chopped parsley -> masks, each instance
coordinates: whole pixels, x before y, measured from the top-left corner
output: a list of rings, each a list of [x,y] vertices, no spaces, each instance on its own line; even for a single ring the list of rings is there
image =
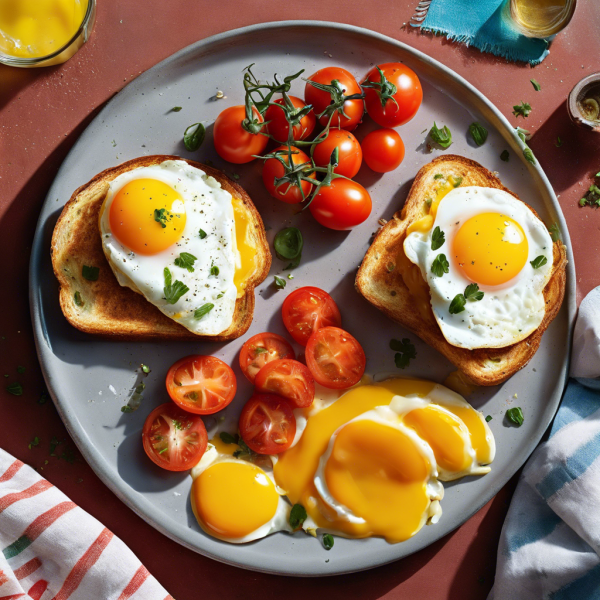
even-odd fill
[[[532,109],[530,104],[525,102],[521,102],[520,104],[513,106],[513,114],[517,117],[521,116],[524,117],[528,117]]]
[[[460,177],[453,177],[453,187],[456,188],[460,186],[463,180],[463,177],[459,176]]]
[[[171,109],[172,112],[180,112],[182,109],[182,107],[180,106],[176,106]]]
[[[438,255],[433,261],[431,266],[431,270],[436,276],[441,277],[445,274],[449,272],[449,263],[445,255],[442,253]]]
[[[284,289],[286,285],[286,280],[276,275],[274,277],[274,284],[277,289]]]
[[[559,241],[561,238],[561,233],[557,223],[555,223],[549,228],[549,232],[551,236],[552,241],[555,242]]]
[[[506,412],[506,416],[509,422],[510,422],[519,428],[523,424],[524,420],[524,416],[521,407],[515,407],[507,410]]]
[[[84,302],[81,297],[81,295],[79,291],[76,291],[74,295],[74,301],[77,306],[82,307],[84,306]]]
[[[445,240],[445,235],[443,231],[441,231],[440,227],[436,226],[433,232],[432,236],[431,245],[431,249],[434,251],[440,248],[444,244]]]
[[[202,239],[206,238],[208,234],[202,229],[199,230],[199,235],[200,239]]]
[[[152,371],[151,370],[147,365],[143,364],[141,364],[140,367],[143,373],[148,374]]]
[[[200,319],[206,315],[214,308],[214,304],[210,303],[206,303],[199,308],[195,310],[194,315],[195,319]]]
[[[194,264],[197,259],[194,255],[186,252],[182,252],[178,258],[175,258],[174,263],[178,267],[186,269],[190,272],[194,272]]]
[[[564,142],[563,141],[560,137],[561,136],[557,136],[556,143],[555,141],[555,146],[559,148],[563,145]]]
[[[395,357],[395,363],[398,368],[403,369],[409,366],[410,360],[416,358],[416,348],[411,342],[409,338],[404,338],[400,341],[393,338],[390,342],[390,348],[396,352]]]
[[[492,420],[492,416],[491,415],[487,415],[485,418],[486,422],[490,422]]]
[[[436,180],[444,178],[444,175],[440,173],[438,173],[434,175],[434,180]]]
[[[600,205],[600,188],[594,184],[592,184],[584,196],[579,202],[579,205],[582,207],[587,205],[596,207],[597,209]],[[595,176],[600,178],[600,173]]]
[[[224,432],[220,432],[220,438],[223,443],[228,444],[237,444],[239,439],[239,436],[235,435],[235,436],[227,432],[222,431]]]
[[[171,220],[172,216],[165,208],[154,209],[154,220],[161,225],[162,228],[166,228],[166,224],[168,220]]]
[[[96,267],[84,265],[82,267],[82,274],[83,278],[89,281],[97,281],[99,277],[99,273],[100,269]]]
[[[170,269],[166,268],[164,270],[164,276],[165,286],[163,290],[167,304],[174,304],[185,294],[190,290],[182,281],[176,280],[173,284]]]
[[[38,436],[35,436],[29,444],[28,446],[30,450],[31,449],[40,445],[40,440]]]
[[[535,91],[540,91],[541,87],[539,83],[534,79],[531,79],[530,81]]]
[[[307,517],[307,512],[303,505],[299,504],[294,504],[290,512],[289,519],[289,523],[293,530],[298,530],[303,524]]]
[[[537,269],[547,264],[547,258],[543,255],[538,255],[534,260],[530,261],[531,266],[532,265],[533,269]]]
[[[525,147],[523,150],[523,154],[527,161],[535,165],[536,161],[532,151],[529,147]]]
[[[501,160],[505,162],[508,162],[510,157],[509,151],[505,149],[500,155]]]
[[[429,130],[429,135],[433,141],[441,147],[447,149],[452,143],[452,135],[448,127],[446,126],[439,130],[434,120],[434,126]]]
[[[17,396],[21,396],[23,393],[23,388],[21,384],[17,382],[9,383],[6,387],[6,391],[11,394]]]
[[[323,535],[322,541],[323,545],[326,550],[330,550],[333,547],[334,543],[334,539],[332,535],[327,533]]]
[[[457,314],[464,311],[467,300],[472,301],[478,301],[482,300],[484,296],[484,292],[480,291],[477,284],[474,283],[467,286],[463,294],[457,294],[451,302],[449,308],[449,314]]]
[[[488,135],[488,130],[480,124],[474,121],[469,127],[469,132],[472,138],[477,146],[482,146],[487,139]]]
[[[484,292],[480,291],[477,283],[472,283],[466,287],[464,294],[466,300],[478,301],[482,300],[484,296]]]

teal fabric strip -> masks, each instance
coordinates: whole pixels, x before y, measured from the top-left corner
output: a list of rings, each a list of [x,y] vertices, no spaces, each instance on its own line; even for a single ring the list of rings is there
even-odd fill
[[[425,18],[422,22],[421,30],[443,35],[451,40],[463,43],[512,61],[523,61],[537,66],[548,54],[548,40],[529,38],[518,33],[512,28],[506,15],[508,10],[507,0],[432,0]]]

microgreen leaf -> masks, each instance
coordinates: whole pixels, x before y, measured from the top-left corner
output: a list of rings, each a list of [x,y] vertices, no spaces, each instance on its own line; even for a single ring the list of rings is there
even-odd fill
[[[99,268],[91,266],[83,265],[82,268],[82,274],[83,278],[89,281],[97,281],[99,276]]]
[[[177,280],[172,284],[172,276],[169,269],[165,267],[164,272],[164,276],[165,286],[163,290],[164,291],[165,299],[168,304],[174,304],[185,294],[190,290],[183,282]]]
[[[434,124],[429,133],[429,135],[434,142],[446,150],[452,143],[452,135],[448,127],[446,126],[439,130],[434,120]]]
[[[477,301],[482,300],[484,296],[484,292],[480,291],[477,283],[472,283],[467,286],[465,290],[464,295],[466,300]]]
[[[11,394],[17,396],[21,396],[23,393],[23,388],[21,384],[17,382],[12,382],[6,386],[6,391]]]
[[[323,535],[322,541],[323,545],[326,550],[330,550],[333,547],[334,543],[334,539],[332,535],[327,533]]]
[[[178,258],[175,258],[174,263],[178,267],[186,269],[190,272],[194,272],[194,264],[197,258],[191,254],[186,252],[182,252]]]
[[[459,177],[453,177],[453,187],[456,188],[460,186],[463,180],[463,177],[461,176],[457,176]]]
[[[521,102],[520,104],[513,106],[513,114],[517,117],[521,116],[524,117],[528,117],[532,109],[530,104],[525,102]]]
[[[282,278],[275,275],[274,278],[274,284],[277,289],[284,289],[286,285],[286,280]]]
[[[171,214],[164,208],[154,209],[154,220],[162,226],[163,230],[166,226],[167,220],[170,220]]]
[[[237,444],[238,440],[237,436],[235,436],[227,432],[223,431],[221,432],[220,433],[220,438],[223,443],[228,444]]]
[[[487,415],[485,418],[486,422],[490,422],[492,420],[492,416],[491,415]]]
[[[436,226],[433,232],[431,242],[431,249],[434,251],[440,248],[444,244],[445,240],[445,235],[443,231],[441,231],[440,227]]]
[[[536,91],[540,91],[541,87],[539,83],[534,79],[531,79],[530,81],[532,84],[535,90]]]
[[[196,123],[186,128],[183,138],[185,147],[188,151],[193,152],[198,150],[202,144],[204,140],[205,136],[205,127],[200,123]]]
[[[527,147],[523,149],[523,154],[526,159],[532,164],[536,165],[536,161],[532,151],[529,147]]]
[[[506,413],[507,418],[510,422],[519,427],[523,424],[524,420],[524,416],[521,407],[514,407],[507,410]]]
[[[487,139],[488,135],[488,130],[480,124],[474,121],[469,127],[469,132],[475,143],[479,146],[483,145]]]
[[[203,239],[207,237],[207,233],[202,229],[199,230],[199,235],[200,239]]]
[[[534,269],[537,269],[543,266],[548,262],[546,257],[543,255],[538,255],[534,260],[530,261],[530,263]]]
[[[501,153],[500,157],[502,161],[507,162],[509,161],[510,155],[508,151],[509,150],[505,150]]]
[[[444,175],[440,173],[438,173],[434,175],[434,180],[436,180],[444,178]]]
[[[561,239],[561,233],[557,223],[555,223],[549,228],[549,232],[551,236],[552,242],[556,242]]]
[[[465,296],[462,294],[457,294],[451,302],[449,308],[449,314],[457,314],[464,311],[466,302]]]
[[[556,147],[560,147],[562,146],[564,142],[563,141],[560,137],[561,136],[557,136],[557,138],[555,144]]]
[[[289,519],[289,523],[291,527],[295,530],[299,529],[307,518],[307,512],[303,505],[299,504],[294,504],[290,512]]]
[[[300,230],[294,227],[289,227],[278,232],[274,240],[274,248],[277,256],[280,260],[289,261],[293,261],[284,269],[294,268],[298,266],[300,262],[303,248],[303,238]]]
[[[395,357],[395,363],[398,368],[403,369],[410,365],[410,360],[416,358],[416,348],[411,342],[409,338],[404,338],[400,341],[393,338],[390,342],[390,348],[396,352]]]
[[[199,308],[195,310],[194,315],[195,319],[200,319],[207,314],[214,308],[214,304],[210,303],[206,303]]]
[[[445,255],[443,253],[436,256],[432,263],[431,268],[432,273],[441,278],[444,274],[449,272],[449,264],[447,260]]]

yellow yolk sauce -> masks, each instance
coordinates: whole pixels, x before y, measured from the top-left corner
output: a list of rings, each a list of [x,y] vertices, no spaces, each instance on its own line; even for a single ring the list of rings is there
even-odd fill
[[[34,58],[43,57],[54,53],[69,43],[76,33],[82,23],[88,9],[88,0],[0,0],[0,52],[10,56],[24,58]]]
[[[236,245],[238,256],[234,278],[234,283],[237,289],[238,297],[243,296],[247,282],[256,269],[257,249],[255,244],[251,236],[251,224],[241,198],[233,197],[232,201],[234,213]]]
[[[238,539],[250,534],[271,520],[276,512],[279,500],[279,496],[272,481],[259,467],[243,461],[235,462],[224,461],[208,466],[194,481],[192,487],[192,506],[198,521],[209,534],[227,538]]]

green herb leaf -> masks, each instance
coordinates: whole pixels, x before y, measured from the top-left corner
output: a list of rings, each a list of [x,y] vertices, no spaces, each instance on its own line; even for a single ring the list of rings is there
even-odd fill
[[[513,106],[513,114],[517,117],[521,116],[524,117],[528,117],[532,109],[530,104],[525,102],[521,102],[521,104]]]
[[[562,146],[564,142],[563,141],[560,137],[561,136],[557,136],[557,138],[555,144],[556,147],[560,147]]]
[[[561,239],[561,233],[557,223],[555,223],[549,228],[549,232],[551,236],[552,242],[556,242]]]
[[[182,107],[180,106],[176,106],[171,109],[172,112],[180,112],[182,109]]]
[[[74,302],[77,306],[82,307],[84,306],[84,302],[81,297],[81,295],[79,291],[76,291],[74,295]]]
[[[441,129],[439,129],[434,120],[434,124],[429,133],[429,135],[433,141],[446,150],[452,143],[452,136],[449,129],[446,125]]]
[[[154,220],[161,225],[162,228],[166,228],[167,219],[169,221],[172,217],[170,213],[164,208],[154,209]]]
[[[524,421],[524,416],[521,407],[515,407],[507,410],[506,415],[509,421],[518,427],[522,425]]]
[[[6,386],[6,391],[11,394],[17,396],[21,396],[23,393],[23,388],[21,384],[17,382],[12,382]]]
[[[466,287],[464,294],[465,300],[478,301],[482,300],[484,296],[484,292],[480,291],[478,284],[472,283]]]
[[[526,159],[532,164],[536,165],[536,161],[532,151],[529,147],[527,147],[523,149],[523,154]]]
[[[147,365],[143,364],[140,365],[140,366],[143,373],[148,374],[152,371],[151,370]]]
[[[220,432],[220,438],[223,443],[228,444],[237,444],[238,440],[237,436],[235,436],[227,432],[222,431],[224,432]]]
[[[199,230],[199,235],[200,239],[203,239],[207,237],[207,233],[202,229]]]
[[[167,304],[174,304],[185,294],[190,290],[183,282],[177,280],[172,284],[172,276],[168,268],[164,268],[164,274],[165,286],[163,290]]]
[[[581,207],[585,206],[588,202],[588,199],[585,197],[584,197],[579,200],[579,206]]]
[[[274,284],[277,289],[281,289],[285,288],[286,284],[286,280],[282,278],[275,275],[274,278]]]
[[[334,539],[332,535],[330,534],[324,534],[322,540],[323,545],[326,550],[330,550],[333,547],[334,543]]]
[[[487,139],[488,135],[488,130],[480,124],[474,121],[469,127],[469,132],[475,143],[479,146],[483,145]]]
[[[460,186],[463,180],[463,177],[459,176],[457,177],[453,177],[454,181],[453,183],[453,187],[456,188]]]
[[[289,519],[289,523],[291,527],[295,530],[299,529],[307,518],[307,512],[303,505],[299,504],[294,504],[290,512]]]
[[[199,308],[195,310],[194,315],[195,319],[200,319],[207,314],[214,308],[214,304],[210,303],[206,303]]]
[[[491,415],[487,415],[485,418],[486,422],[490,422],[492,420],[492,416]]]
[[[438,173],[434,175],[434,180],[436,180],[444,178],[444,175],[440,173]]]
[[[238,436],[236,444],[241,448],[233,453],[234,458],[246,457],[249,459],[255,459],[256,455],[247,445],[242,438]]]
[[[536,91],[540,91],[541,87],[539,83],[534,79],[531,79],[530,81],[532,84],[535,90]]]
[[[55,451],[57,446],[61,443],[56,436],[53,436],[50,442],[49,447],[49,452],[50,456],[56,456]]]
[[[186,252],[182,252],[178,258],[175,258],[174,263],[178,267],[186,269],[190,272],[194,272],[194,264],[197,258],[191,254]]]
[[[518,136],[524,143],[528,141],[531,137],[531,135],[529,131],[520,127],[516,127],[515,129]]]
[[[131,407],[127,405],[121,407],[121,412],[124,413],[130,413],[134,412],[134,409]]]
[[[83,278],[89,281],[97,281],[99,277],[99,268],[85,265],[82,265],[82,274]]]
[[[451,302],[449,308],[449,314],[457,314],[465,310],[466,299],[463,294],[457,294]]]
[[[500,157],[502,161],[507,162],[509,161],[510,155],[508,151],[509,150],[505,150],[501,153]]]
[[[205,127],[200,123],[196,123],[186,128],[183,138],[185,147],[188,151],[193,152],[198,150],[202,144],[204,140],[205,136]]]
[[[220,271],[218,266],[212,265],[210,271],[210,275],[213,276],[218,276]]]
[[[443,231],[441,231],[440,227],[436,226],[433,232],[432,236],[431,245],[431,249],[435,251],[443,245],[445,241],[445,235]]]
[[[449,272],[449,264],[447,260],[445,255],[443,253],[436,256],[432,263],[431,267],[431,271],[438,277],[442,277],[444,274]]]
[[[280,260],[293,261],[284,269],[295,268],[300,264],[303,247],[303,238],[300,230],[294,227],[289,227],[278,232],[274,240],[274,248],[277,256]]]
[[[400,341],[393,338],[390,342],[390,348],[396,352],[395,357],[395,363],[398,368],[403,369],[410,365],[410,360],[416,358],[416,348],[411,342],[409,338],[404,338]]]
[[[543,255],[539,255],[532,261],[530,261],[530,263],[534,269],[537,269],[547,264],[547,258]]]

